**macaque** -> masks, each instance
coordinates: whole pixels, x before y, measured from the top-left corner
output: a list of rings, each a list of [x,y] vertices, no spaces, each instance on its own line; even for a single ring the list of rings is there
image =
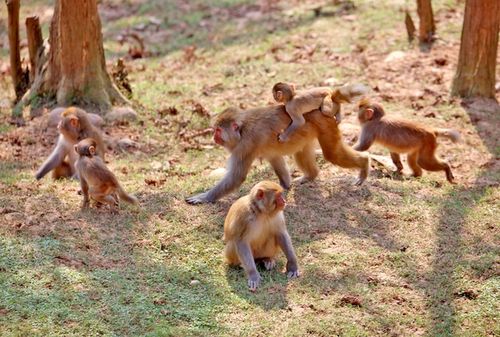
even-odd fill
[[[75,163],[78,157],[74,150],[74,145],[78,143],[82,139],[90,137],[94,139],[97,143],[96,148],[96,152],[104,161],[105,149],[105,145],[100,130],[91,124],[85,111],[75,107],[70,107],[61,114],[62,117],[58,124],[59,135],[57,143],[53,151],[35,174],[35,178],[39,180],[45,176],[48,172],[53,171],[52,178],[57,179],[63,177],[72,177],[76,174]]]
[[[216,143],[225,147],[230,153],[225,176],[211,190],[186,198],[189,204],[198,204],[216,201],[237,188],[244,182],[254,160],[260,158],[268,160],[279,179],[280,185],[287,190],[291,184],[291,177],[283,156],[293,155],[297,166],[305,174],[297,181],[301,183],[311,181],[315,179],[319,172],[315,157],[315,142],[317,138],[323,152],[324,158],[334,164],[347,168],[356,168],[360,170],[359,177],[355,185],[360,185],[366,180],[369,170],[369,155],[354,150],[343,142],[339,128],[335,120],[325,116],[317,109],[304,115],[306,123],[294,132],[286,143],[278,142],[278,134],[290,124],[290,118],[285,109],[285,105],[276,105],[257,109],[241,110],[233,108],[227,109],[215,117],[214,124],[214,139]]]
[[[366,87],[360,84],[351,86],[346,86],[340,89],[334,90],[327,87],[317,87],[296,92],[294,84],[279,82],[274,85],[272,90],[273,96],[276,102],[285,104],[286,111],[292,120],[292,124],[288,126],[284,132],[279,135],[279,142],[286,142],[294,131],[305,123],[304,114],[313,110],[318,109],[327,116],[334,117],[338,125],[341,121],[341,113],[340,104],[350,102],[350,98],[354,96],[363,94],[368,91]]]
[[[251,190],[249,194],[238,199],[230,208],[225,220],[224,227],[225,257],[228,264],[233,265],[242,265],[248,277],[248,288],[254,292],[261,282],[261,277],[256,267],[256,260],[263,262],[267,271],[275,267],[275,258],[281,249],[287,258],[286,271],[288,278],[294,278],[300,275],[295,254],[290,237],[287,230],[283,210],[285,206],[285,201],[282,194],[284,189],[278,184],[268,181],[262,181],[255,185]]]
[[[80,179],[81,188],[84,199],[82,205],[82,209],[88,208],[89,204],[90,198],[101,204],[109,204],[114,211],[119,207],[119,198],[129,203],[135,204],[138,202],[136,198],[126,193],[120,185],[114,175],[106,166],[103,160],[98,156],[96,156],[98,143],[93,138],[86,138],[79,142],[74,147],[74,151],[80,156],[75,164],[78,175]]]
[[[435,152],[437,145],[437,136],[447,137],[456,143],[460,138],[460,134],[456,131],[451,129],[442,129],[425,126],[412,121],[397,119],[386,117],[382,106],[364,99],[359,102],[358,118],[362,128],[361,134],[358,142],[354,147],[355,150],[362,151],[368,150],[373,143],[377,143],[389,149],[392,161],[396,166],[399,173],[404,169],[400,159],[400,153],[408,153],[407,159],[414,176],[417,177],[422,175],[422,169],[430,171],[445,171],[447,180],[451,183],[455,183],[449,164],[437,158]]]

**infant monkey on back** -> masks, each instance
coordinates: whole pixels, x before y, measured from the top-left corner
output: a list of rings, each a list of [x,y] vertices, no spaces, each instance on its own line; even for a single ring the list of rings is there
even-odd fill
[[[349,85],[333,90],[328,87],[316,87],[309,89],[296,92],[294,84],[279,82],[274,85],[272,90],[274,99],[279,103],[285,104],[286,111],[292,120],[292,122],[284,132],[280,134],[278,138],[280,142],[286,142],[293,133],[300,127],[305,124],[304,114],[313,110],[318,109],[325,115],[336,119],[339,124],[341,120],[341,103],[349,103],[352,97],[368,93],[368,88],[362,84]]]

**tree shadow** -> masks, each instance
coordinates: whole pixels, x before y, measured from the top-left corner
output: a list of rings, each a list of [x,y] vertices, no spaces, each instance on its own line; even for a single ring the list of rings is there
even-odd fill
[[[30,202],[18,205],[19,211],[25,211],[30,215],[47,210],[35,219],[36,225],[25,219],[26,225],[16,229],[17,224],[13,224],[15,235],[0,235],[0,283],[3,289],[0,313],[7,319],[17,323],[7,328],[17,329],[20,335],[31,335],[35,332],[40,335],[55,335],[69,330],[85,335],[91,332],[95,334],[139,335],[150,332],[156,335],[199,335],[208,330],[220,331],[220,327],[216,320],[217,308],[227,302],[227,295],[210,274],[205,275],[205,265],[171,263],[168,259],[168,251],[179,248],[175,243],[163,243],[155,250],[153,244],[145,240],[151,216],[179,218],[183,216],[171,208],[173,195],[159,192],[138,195],[144,209],[133,206],[122,207],[118,213],[111,213],[105,209],[91,209],[79,212],[79,205],[60,199],[57,194],[44,193],[31,198]],[[193,275],[204,274],[199,283],[192,283]],[[64,210],[60,213],[53,213],[51,209]],[[74,213],[68,212],[66,208],[74,208]]]
[[[466,101],[464,107],[484,144],[492,155],[492,159],[481,167],[485,167],[477,176],[475,181],[469,186],[460,187],[451,191],[442,204],[436,233],[437,239],[436,250],[431,272],[428,276],[428,283],[424,289],[428,298],[427,306],[432,320],[432,324],[427,331],[428,336],[459,336],[460,332],[457,325],[456,309],[454,303],[458,291],[457,287],[456,268],[464,262],[463,228],[467,218],[473,211],[476,204],[491,187],[498,187],[500,183],[498,179],[500,172],[500,166],[498,160],[498,153],[500,146],[500,136],[498,129],[500,122],[500,106],[494,101],[483,101],[478,104],[473,103],[470,107]]]

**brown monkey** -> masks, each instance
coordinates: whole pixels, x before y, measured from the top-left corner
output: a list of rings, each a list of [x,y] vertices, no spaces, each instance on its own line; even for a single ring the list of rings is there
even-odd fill
[[[241,265],[247,274],[249,287],[253,292],[259,285],[261,277],[256,268],[255,259],[261,260],[267,270],[274,268],[276,255],[282,250],[287,258],[286,271],[288,277],[292,278],[300,275],[294,250],[285,223],[285,219],[283,211],[285,207],[285,201],[282,195],[284,189],[279,185],[269,181],[262,181],[255,185],[251,190],[249,194],[237,200],[230,208],[224,223],[225,259],[229,265]]]
[[[74,146],[74,150],[79,156],[75,166],[80,179],[81,189],[84,197],[82,209],[89,206],[90,197],[101,204],[109,204],[114,210],[119,204],[118,197],[127,202],[134,204],[138,202],[135,197],[127,194],[120,185],[114,175],[106,166],[101,158],[96,155],[97,147],[98,143],[93,138],[86,138]]]
[[[449,129],[441,129],[428,127],[412,121],[397,119],[386,117],[382,106],[365,99],[359,102],[358,118],[362,127],[361,135],[358,142],[353,148],[359,151],[363,151],[368,150],[373,143],[378,143],[388,148],[392,159],[399,173],[403,168],[399,154],[404,153],[408,153],[408,163],[413,172],[414,176],[422,176],[422,168],[429,171],[445,171],[447,180],[452,184],[454,179],[449,164],[437,158],[435,152],[438,144],[436,138],[440,136],[448,138],[455,142],[459,141],[460,135],[457,131]]]
[[[286,110],[292,120],[291,124],[279,137],[279,142],[286,142],[294,131],[305,123],[304,114],[313,110],[318,109],[327,116],[334,117],[339,124],[341,121],[341,113],[340,104],[350,102],[350,98],[354,96],[363,94],[368,91],[365,86],[358,84],[359,85],[346,86],[340,89],[334,90],[327,87],[318,87],[300,91],[295,91],[295,85],[281,82],[274,84],[272,91],[274,99],[279,103],[285,104]]]
[[[97,143],[96,149],[98,154],[104,161],[105,149],[104,142],[100,130],[91,124],[85,111],[75,107],[70,107],[61,114],[62,117],[57,126],[60,134],[54,150],[38,170],[35,176],[37,180],[41,179],[49,172],[53,170],[53,178],[56,179],[62,177],[72,177],[76,173],[75,168],[75,163],[78,157],[74,150],[74,145],[84,138],[92,137]]]
[[[345,168],[358,168],[360,172],[356,185],[362,184],[369,174],[369,158],[366,154],[357,152],[343,142],[335,119],[324,116],[318,109],[304,115],[306,123],[291,135],[288,142],[282,143],[278,141],[278,134],[290,124],[290,116],[286,113],[284,105],[276,105],[267,107],[247,110],[227,109],[217,116],[214,123],[214,139],[216,143],[225,147],[231,154],[229,159],[225,176],[209,191],[186,198],[187,203],[197,204],[215,201],[239,187],[244,181],[255,159],[260,158],[268,160],[276,173],[283,188],[288,189],[291,184],[290,174],[283,156],[288,155],[293,155],[298,167],[305,174],[299,181],[304,182],[314,180],[319,172],[315,159],[315,139],[318,139],[326,160]]]

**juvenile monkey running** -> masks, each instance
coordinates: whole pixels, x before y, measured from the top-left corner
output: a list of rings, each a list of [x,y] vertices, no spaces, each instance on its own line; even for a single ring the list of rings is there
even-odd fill
[[[435,152],[437,145],[437,137],[440,136],[448,138],[455,142],[459,141],[460,135],[458,131],[450,129],[431,128],[412,121],[386,117],[383,107],[379,104],[373,103],[366,99],[362,99],[359,104],[358,118],[362,128],[358,143],[354,147],[355,150],[362,151],[368,150],[373,143],[377,143],[389,149],[392,161],[396,165],[398,173],[404,169],[400,159],[400,153],[408,153],[408,163],[415,177],[422,176],[422,169],[430,171],[445,171],[447,180],[451,183],[454,183],[454,178],[448,163],[437,158]]]
[[[280,142],[286,142],[293,133],[300,127],[305,124],[304,114],[318,108],[324,115],[335,118],[337,123],[341,123],[341,103],[348,103],[352,97],[367,93],[368,88],[363,85],[359,84],[349,86],[345,86],[339,89],[333,90],[328,87],[317,87],[300,91],[296,91],[294,84],[279,82],[274,85],[272,90],[273,96],[276,102],[285,104],[286,110],[292,120],[292,122],[284,132],[278,138]]]
[[[136,198],[126,193],[120,185],[114,175],[106,166],[101,158],[96,156],[97,146],[98,143],[92,138],[86,138],[74,146],[74,150],[79,156],[76,163],[76,167],[80,180],[81,188],[84,199],[83,200],[82,209],[88,208],[89,204],[91,198],[96,201],[103,204],[109,204],[112,209],[116,210],[119,204],[119,198],[129,203],[135,204],[138,202]]]
[[[286,227],[284,215],[285,201],[282,195],[284,189],[279,185],[269,181],[262,181],[255,185],[251,190],[249,194],[237,200],[230,208],[224,223],[225,258],[229,265],[242,265],[248,277],[248,288],[254,292],[261,282],[261,277],[256,267],[256,260],[263,262],[266,269],[270,270],[276,266],[275,258],[281,249],[287,258],[286,270],[288,278],[294,278],[300,275],[294,250]]]

